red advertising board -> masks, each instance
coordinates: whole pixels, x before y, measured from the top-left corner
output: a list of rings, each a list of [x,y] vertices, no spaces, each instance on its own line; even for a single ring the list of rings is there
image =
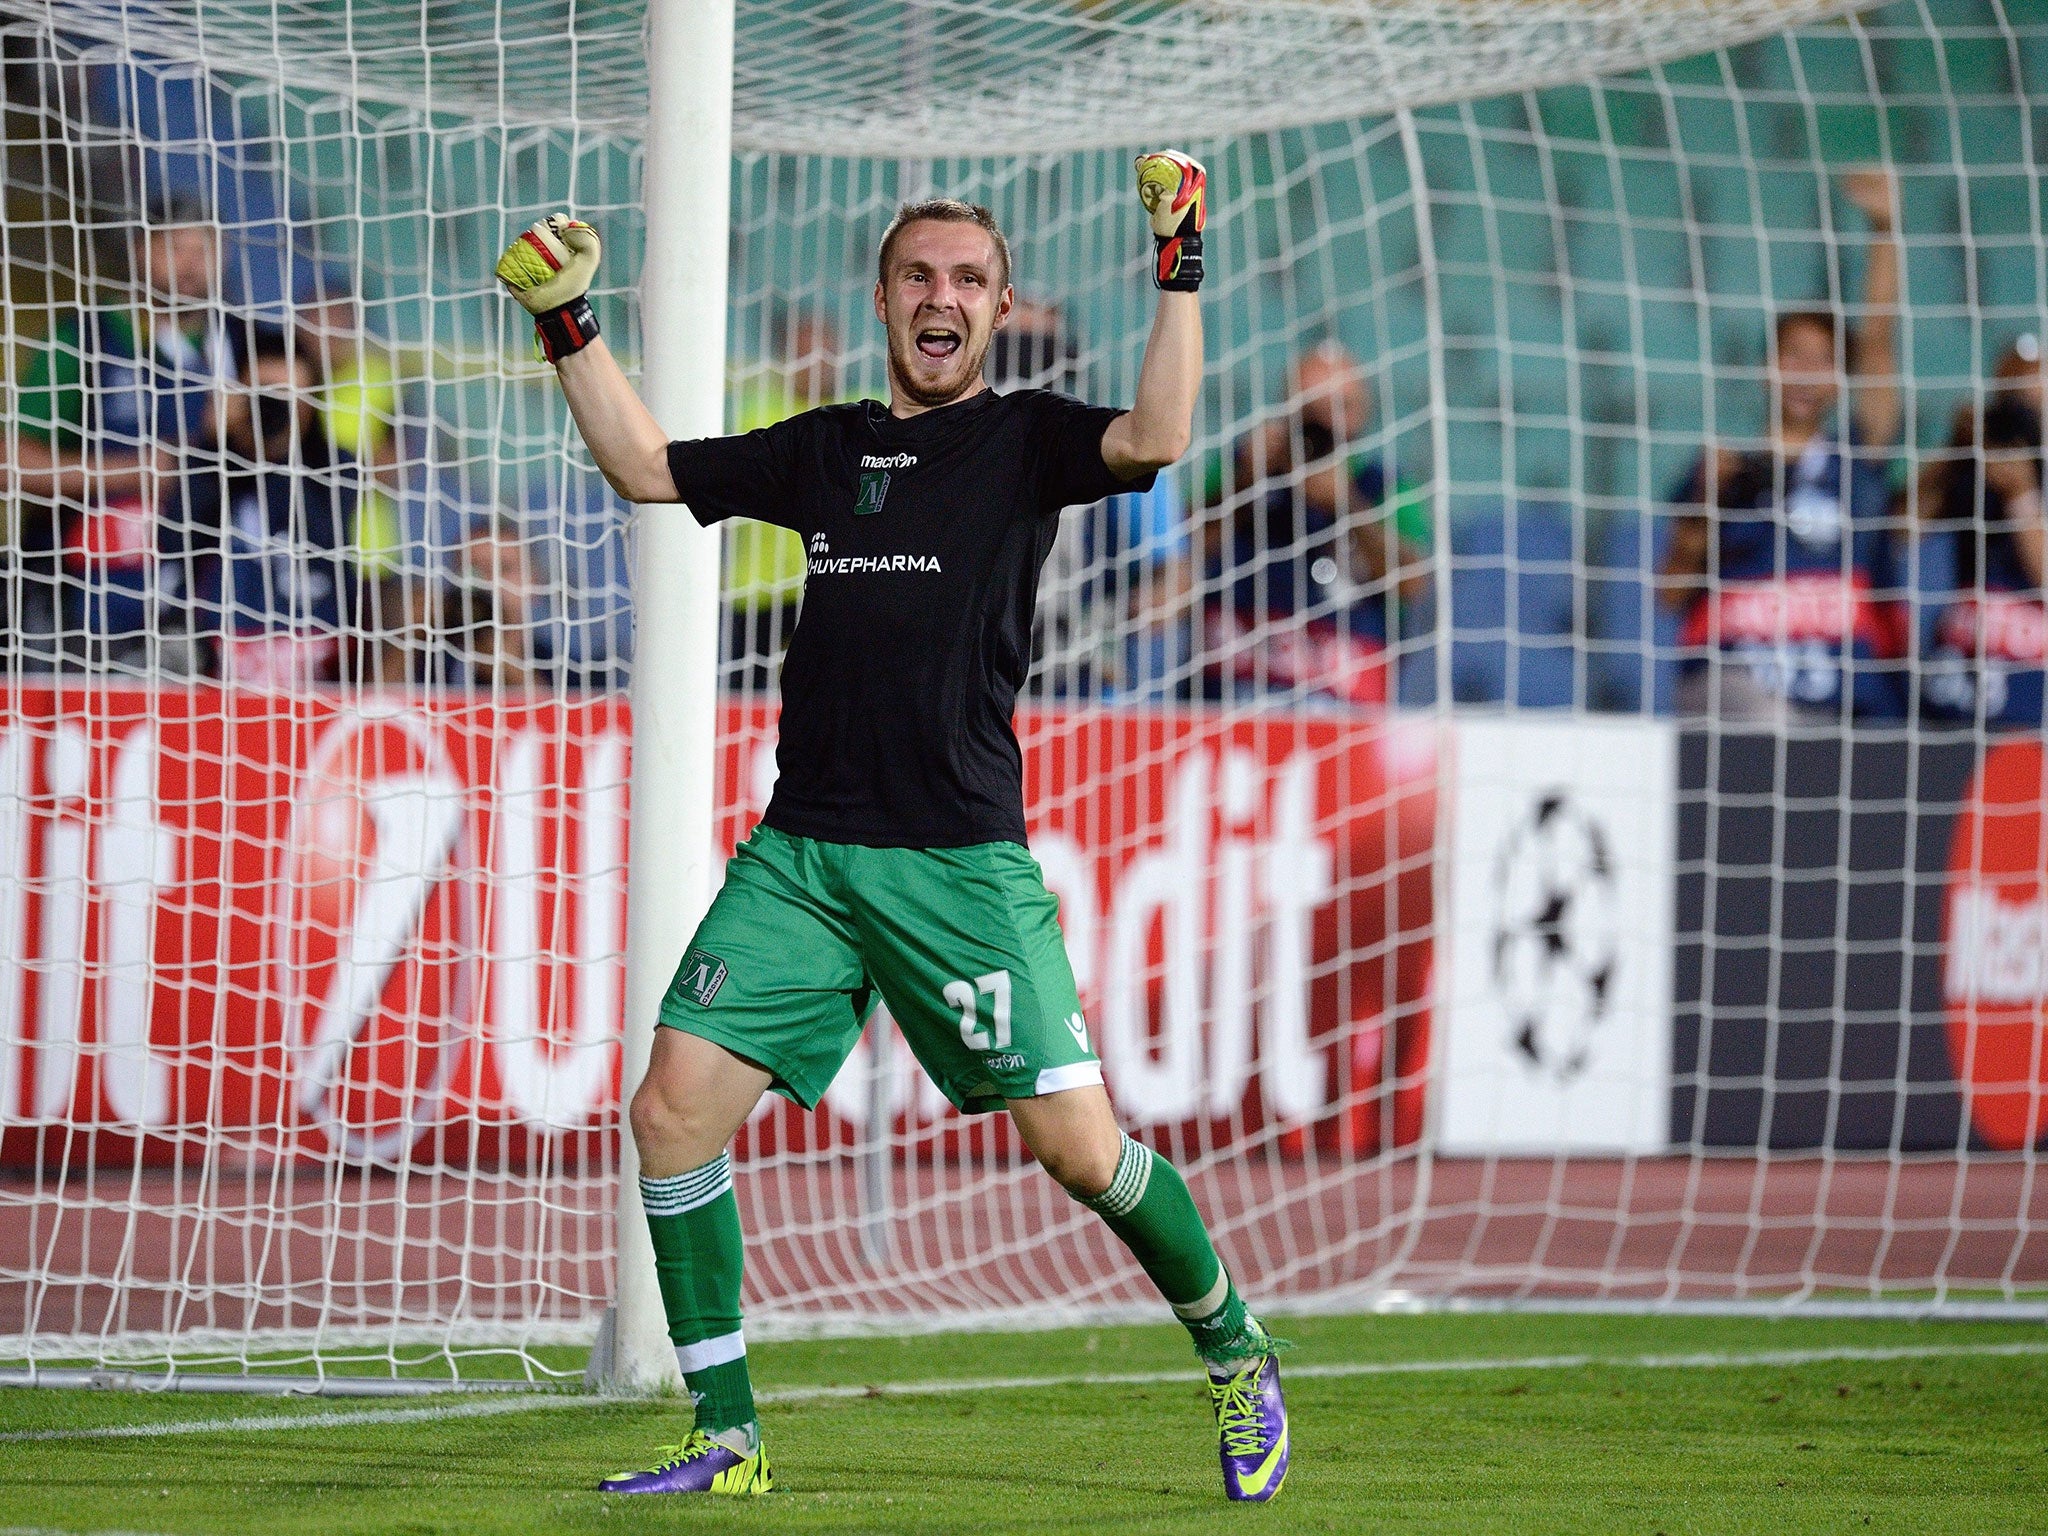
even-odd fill
[[[21,689],[0,715],[0,1157],[23,1162],[48,1135],[89,1135],[100,1159],[129,1148],[161,1160],[200,1135],[247,1151],[390,1161],[504,1159],[546,1140],[574,1145],[617,1122],[629,724],[618,699],[384,700],[230,691]],[[1436,740],[1433,726],[1336,718],[1250,722],[1194,712],[1040,712],[1020,716],[1034,849],[1055,892],[1109,1082],[1127,1119],[1145,1125],[1268,1124],[1365,1145],[1419,1125],[1419,1091],[1397,1096],[1399,1124],[1381,1126],[1373,1087],[1389,1072],[1417,1076],[1425,1046]],[[904,1133],[944,1132],[953,1118],[907,1060],[849,1070],[814,1117],[770,1108],[753,1131],[815,1143],[852,1137],[880,1110]],[[772,720],[734,704],[723,716],[720,835],[727,849],[757,819],[773,781]]]
[[[1951,1061],[1975,1132],[1993,1150],[2018,1151],[2037,1145],[2048,1126],[2048,878],[2048,837],[2043,811],[2048,802],[2048,764],[2040,739],[2018,738],[1994,744],[1986,753],[1953,829],[1943,944],[1943,983]]]

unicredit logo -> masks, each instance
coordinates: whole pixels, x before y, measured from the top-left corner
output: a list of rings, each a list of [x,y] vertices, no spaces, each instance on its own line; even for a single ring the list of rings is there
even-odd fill
[[[1949,912],[1949,935],[1944,976],[1944,994],[1951,1003],[2033,1004],[2042,998],[2048,958],[2048,903],[2039,897],[2017,902],[2001,899],[1998,890],[1974,883],[1960,883],[1952,888]]]
[[[2014,740],[1990,746],[1953,831],[1944,936],[1944,988],[1951,1059],[1976,1133],[1994,1149],[2017,1150],[2033,1145],[2048,1128],[2047,1060],[2040,1049],[2040,1020],[2048,995],[2048,848],[2042,808],[2048,793],[2048,766],[2039,740]]]
[[[293,1096],[299,1116],[349,1157],[390,1160],[410,1146],[437,1105],[456,1044],[457,1022],[473,1004],[474,921],[465,887],[451,879],[466,826],[466,791],[428,727],[408,714],[338,716],[319,742],[292,807],[282,875],[290,897],[276,907],[276,985],[283,1000]]]

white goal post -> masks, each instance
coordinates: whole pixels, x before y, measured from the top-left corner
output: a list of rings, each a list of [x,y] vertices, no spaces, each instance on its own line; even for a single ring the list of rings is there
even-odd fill
[[[0,0],[6,208],[0,262],[0,1380],[397,1393],[509,1380],[649,1390],[673,1378],[622,1113],[686,935],[774,785],[775,667],[798,611],[808,553],[769,531],[623,507],[602,483],[491,264],[532,218],[571,207],[605,238],[596,312],[659,419],[679,436],[741,430],[887,387],[870,297],[876,241],[901,200],[935,192],[987,203],[1010,232],[1020,310],[990,362],[995,381],[1128,401],[1151,312],[1132,152],[1182,147],[1210,166],[1209,366],[1193,451],[1152,494],[1068,513],[1047,567],[1019,725],[1031,826],[1120,1116],[1183,1168],[1247,1293],[1274,1312],[1447,1305],[2048,1316],[2048,952],[2039,734],[1932,708],[1965,672],[1942,628],[1996,607],[2022,690],[2039,595],[1971,589],[1941,500],[1960,431],[2030,385],[2048,324],[2038,124],[2048,112],[2048,17],[2019,0],[1009,1],[823,7],[786,0],[486,0],[469,8],[259,0]],[[1152,1316],[1142,1275],[994,1122],[951,1113],[881,1014],[815,1113],[770,1100],[737,1143],[750,1331],[912,1330]],[[1715,448],[1767,464],[1777,315],[1826,311],[1845,371],[1889,320],[1899,443],[1858,442],[1889,564],[1856,591],[1882,599],[1896,715],[1750,730],[1676,714],[1709,628],[1684,629],[1659,575],[1692,464]],[[1783,463],[1760,473],[1810,533],[1856,493]],[[1889,235],[1848,176],[1890,172]],[[1768,664],[1812,660],[1785,609]],[[1899,293],[1872,295],[1890,240]],[[205,293],[172,273],[218,257]]]
[[[700,920],[712,891],[719,631],[719,538],[684,516],[642,516],[637,525],[634,804],[630,858],[622,1083],[644,1077],[655,1016],[679,958],[676,939]],[[639,302],[645,352],[641,388],[651,412],[679,437],[715,436],[724,426],[727,213],[730,181],[733,20],[731,1],[652,8],[647,33],[649,100],[643,192],[648,231]],[[617,1300],[610,1361],[594,1361],[590,1376],[606,1385],[633,1390],[678,1381],[636,1180],[638,1163],[629,1136],[622,1138],[618,1198]]]

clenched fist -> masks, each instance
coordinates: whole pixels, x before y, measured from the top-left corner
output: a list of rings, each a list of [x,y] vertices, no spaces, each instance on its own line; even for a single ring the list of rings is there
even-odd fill
[[[586,296],[598,266],[602,245],[594,228],[563,213],[541,219],[510,244],[496,265],[496,276],[518,302],[535,317],[537,340],[542,357],[552,363],[584,347],[600,333]]]
[[[1206,171],[1200,163],[1178,152],[1166,151],[1140,155],[1136,161],[1139,195],[1149,217],[1155,240],[1154,282],[1160,289],[1170,291],[1195,291],[1203,279],[1202,232],[1206,219]]]

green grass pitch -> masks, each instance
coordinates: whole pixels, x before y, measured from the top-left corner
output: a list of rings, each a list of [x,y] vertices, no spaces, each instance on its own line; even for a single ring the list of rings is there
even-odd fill
[[[2048,1327],[2019,1324],[1442,1314],[1291,1321],[1294,1466],[1280,1499],[1267,1508],[1226,1506],[1219,1489],[1206,1403],[1177,1328],[1120,1328],[757,1345],[752,1357],[783,1492],[757,1501],[599,1497],[594,1477],[638,1462],[676,1426],[675,1404],[451,1398],[375,1402],[31,1390],[0,1390],[0,1531],[410,1536],[606,1532],[1326,1531],[1731,1533],[2048,1531]]]

